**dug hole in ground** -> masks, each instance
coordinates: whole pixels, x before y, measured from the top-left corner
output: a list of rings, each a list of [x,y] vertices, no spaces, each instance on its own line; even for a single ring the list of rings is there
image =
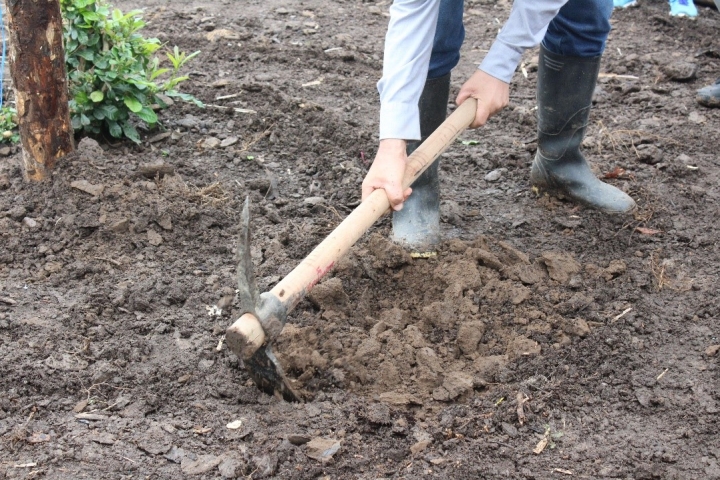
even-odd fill
[[[149,132],[141,146],[80,143],[77,157],[59,164],[52,182],[32,185],[22,180],[17,150],[0,163],[0,478],[96,479],[257,478],[309,479],[446,478],[720,478],[718,361],[720,256],[718,251],[720,110],[697,106],[693,92],[720,76],[718,11],[702,8],[696,21],[668,17],[666,2],[643,2],[639,8],[616,12],[583,148],[598,176],[632,194],[640,207],[631,217],[614,218],[533,192],[527,179],[536,146],[535,91],[537,50],[527,52],[513,82],[510,106],[480,131],[467,132],[441,158],[443,242],[435,259],[415,260],[389,241],[389,218],[376,225],[294,311],[275,349],[286,370],[312,397],[306,404],[288,404],[259,392],[221,338],[237,316],[235,250],[242,201],[249,194],[252,202],[253,254],[260,290],[267,290],[299,263],[359,202],[360,184],[377,147],[377,93],[388,4],[356,1],[176,2],[145,2],[146,33],[187,51],[201,50],[183,88],[214,108],[177,104],[159,114],[172,136]],[[467,38],[461,64],[454,73],[452,97],[480,61],[510,9],[509,2],[466,2]],[[115,4],[126,12],[141,5],[123,0]]]

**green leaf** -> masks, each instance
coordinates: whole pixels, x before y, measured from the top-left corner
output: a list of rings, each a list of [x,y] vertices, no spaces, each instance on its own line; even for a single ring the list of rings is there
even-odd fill
[[[161,68],[152,72],[150,76],[150,80],[153,80],[159,76],[171,70],[167,68]]]
[[[88,61],[92,62],[94,59],[95,54],[92,50],[86,49],[80,49],[82,50],[78,50],[76,54],[80,57],[83,58]]]
[[[127,96],[124,98],[124,102],[128,109],[134,113],[137,113],[141,111],[143,107],[140,101],[133,97]]]
[[[122,136],[122,129],[119,124],[115,121],[108,121],[107,123],[109,132],[113,137],[117,138],[121,138]]]
[[[93,91],[90,95],[90,98],[93,102],[98,103],[102,101],[104,97],[104,95],[102,91],[95,90],[97,91]]]
[[[74,114],[71,118],[71,123],[74,130],[78,130],[82,129],[82,125],[80,119],[80,117]]]
[[[153,110],[148,107],[144,107],[138,112],[135,114],[149,125],[153,125],[153,124],[157,123],[158,119],[157,115]]]
[[[124,134],[126,137],[136,143],[140,143],[140,137],[136,129],[132,125],[125,121],[121,126]]]

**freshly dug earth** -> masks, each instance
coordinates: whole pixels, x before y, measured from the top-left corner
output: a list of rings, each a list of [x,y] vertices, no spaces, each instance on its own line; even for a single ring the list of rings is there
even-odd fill
[[[436,258],[414,259],[389,241],[389,221],[384,218],[297,307],[275,348],[289,375],[309,397],[305,404],[289,404],[259,392],[223,341],[224,329],[237,318],[235,252],[240,209],[247,194],[252,199],[253,253],[260,290],[267,290],[293,268],[359,203],[360,184],[377,147],[377,93],[388,2],[335,1],[151,2],[146,3],[147,32],[187,51],[200,50],[185,88],[210,106],[204,110],[178,103],[160,115],[167,132],[147,132],[143,145],[80,142],[77,154],[60,163],[52,180],[41,185],[23,182],[16,150],[0,166],[0,478],[104,479],[247,478],[720,478],[718,361],[720,340],[718,318],[720,157],[717,152],[720,111],[696,106],[693,91],[720,76],[719,13],[704,7],[697,21],[667,17],[665,2],[644,2],[639,9],[616,12],[584,148],[598,175],[630,193],[640,206],[632,216],[614,219],[532,191],[527,179],[535,148],[536,51],[528,52],[515,78],[509,107],[480,131],[467,132],[441,159],[443,242]],[[467,1],[468,36],[462,61],[453,78],[454,93],[481,59],[510,8],[509,2]],[[139,4],[125,0],[117,5],[127,11]]]

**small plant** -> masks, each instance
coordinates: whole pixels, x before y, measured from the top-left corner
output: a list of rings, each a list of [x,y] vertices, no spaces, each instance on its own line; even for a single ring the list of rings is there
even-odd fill
[[[151,129],[159,121],[154,109],[167,107],[160,94],[203,105],[191,95],[180,92],[175,88],[189,77],[179,75],[180,69],[200,52],[188,54],[179,51],[177,47],[166,53],[172,68],[160,68],[160,60],[154,55],[161,47],[159,40],[154,38],[146,39],[137,32],[146,25],[139,16],[141,10],[134,10],[124,14],[118,9],[111,10],[104,0],[61,0],[61,7],[64,18],[64,37],[66,62],[68,71],[71,119],[74,129],[96,134],[107,133],[116,138],[128,138],[137,143],[141,141],[133,122],[142,121]],[[166,80],[159,80],[165,74]]]
[[[20,142],[20,137],[17,128],[17,121],[18,121],[16,112],[13,108],[3,105],[0,109],[0,142],[13,144]]]

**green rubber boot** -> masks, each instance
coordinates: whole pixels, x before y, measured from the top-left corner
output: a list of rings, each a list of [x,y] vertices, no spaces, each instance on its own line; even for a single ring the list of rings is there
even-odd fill
[[[538,75],[537,95],[538,105],[538,150],[531,169],[531,183],[540,190],[562,194],[586,206],[611,214],[621,214],[631,212],[636,206],[632,198],[617,188],[599,180],[592,172],[580,149],[587,125],[601,57],[585,58],[556,55],[541,47]]]
[[[394,212],[392,217],[393,233],[393,240],[401,244],[415,253],[431,253],[440,242],[439,181],[438,176],[439,158],[411,185],[412,193],[405,202],[402,210]],[[450,73],[444,76],[426,81],[419,103],[421,141],[408,142],[407,152],[408,156],[431,134],[446,120],[450,85]]]

